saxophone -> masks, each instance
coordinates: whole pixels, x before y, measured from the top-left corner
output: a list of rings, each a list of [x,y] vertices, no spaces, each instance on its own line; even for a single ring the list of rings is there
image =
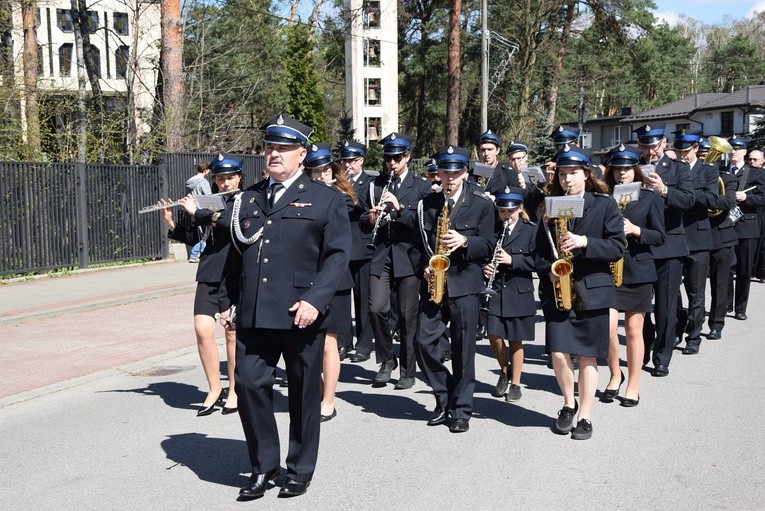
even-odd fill
[[[571,252],[563,250],[561,246],[562,239],[568,231],[567,223],[571,216],[561,215],[555,218],[556,230],[556,259],[552,264],[551,269],[552,273],[558,277],[554,283],[554,291],[556,306],[560,311],[567,311],[572,309],[575,297],[572,285],[572,279],[573,265]]]
[[[434,252],[433,256],[430,257],[428,264],[430,271],[428,283],[428,289],[430,297],[430,301],[436,304],[441,304],[446,288],[446,272],[450,266],[450,261],[446,254],[448,253],[448,248],[444,245],[443,238],[447,233],[449,229],[449,212],[448,202],[445,202],[438,219]],[[448,197],[451,193],[452,185],[448,184],[446,193]]]
[[[624,259],[623,257],[618,260],[614,262],[609,263],[612,276],[613,282],[616,287],[620,287],[623,282],[623,269]],[[630,202],[628,197],[620,197],[617,203],[619,210],[623,212],[629,202]]]

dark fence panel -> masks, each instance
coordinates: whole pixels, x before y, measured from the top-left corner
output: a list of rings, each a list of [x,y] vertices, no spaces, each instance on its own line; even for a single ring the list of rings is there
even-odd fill
[[[206,161],[210,162],[218,158],[218,153],[166,153],[162,155],[160,165],[166,167],[168,178],[168,191],[172,200],[177,200],[185,194],[185,182],[196,173],[196,166],[199,161]],[[243,186],[247,187],[261,180],[262,172],[265,166],[263,155],[255,155],[233,154],[224,153],[225,157],[242,161],[243,179]]]

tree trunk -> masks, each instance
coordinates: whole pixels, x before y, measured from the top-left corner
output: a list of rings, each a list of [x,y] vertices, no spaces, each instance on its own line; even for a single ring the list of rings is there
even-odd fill
[[[552,130],[556,122],[557,106],[557,102],[561,79],[563,72],[563,65],[575,12],[576,1],[570,0],[566,4],[566,17],[563,25],[557,53],[557,58],[551,75],[547,105],[548,109],[548,114],[547,121],[548,127]]]
[[[457,145],[459,138],[460,106],[460,36],[461,0],[453,0],[453,5],[450,14],[450,29],[448,47],[448,57],[447,66],[448,70],[447,115],[446,140],[447,144]]]
[[[33,161],[39,161],[41,153],[41,144],[39,110],[37,93],[38,61],[39,57],[36,33],[36,17],[37,7],[36,0],[25,0],[21,2],[24,38],[23,51],[24,93],[24,112],[26,124],[27,157]]]
[[[180,0],[161,0],[161,60],[162,64],[164,121],[166,134],[166,147],[168,151],[173,152],[181,151],[185,148],[183,127],[184,119],[184,83],[182,53],[183,46],[182,44]]]
[[[72,17],[75,42],[75,51],[77,68],[78,86],[78,105],[77,156],[77,162],[81,163],[85,163],[87,158],[87,135],[88,125],[86,100],[87,74],[85,60],[81,26],[76,15],[78,11],[77,0],[71,0]]]
[[[72,20],[75,33],[79,33],[81,38],[81,44],[78,48],[82,50],[82,62],[84,65],[91,88],[91,93],[92,123],[88,123],[95,140],[101,140],[103,131],[101,122],[103,110],[103,95],[100,83],[100,61],[97,67],[90,41],[88,23],[86,0],[72,0],[71,4],[72,8]]]

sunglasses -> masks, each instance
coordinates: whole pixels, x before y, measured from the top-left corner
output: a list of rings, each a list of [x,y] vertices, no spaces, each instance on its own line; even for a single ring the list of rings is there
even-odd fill
[[[396,162],[400,161],[404,158],[404,154],[400,154],[396,155],[384,155],[383,159],[387,162],[393,161],[397,161]]]

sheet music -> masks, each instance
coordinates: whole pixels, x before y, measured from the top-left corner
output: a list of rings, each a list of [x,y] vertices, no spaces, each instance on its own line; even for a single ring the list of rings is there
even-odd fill
[[[639,165],[639,167],[643,175],[649,174],[655,172],[655,165],[653,164],[641,164],[643,165]]]
[[[613,192],[613,197],[619,205],[625,205],[633,201],[638,200],[640,196],[641,185],[640,181],[627,184],[615,184]]]
[[[473,175],[483,177],[492,178],[494,171],[494,166],[489,165],[477,162],[476,162],[473,168]]]
[[[551,218],[565,217],[570,218],[579,218],[583,216],[584,198],[579,196],[554,196],[554,197],[545,197],[545,206],[548,216]]]
[[[527,183],[536,184],[540,183],[545,181],[545,174],[540,167],[529,167],[521,169],[521,173]]]

